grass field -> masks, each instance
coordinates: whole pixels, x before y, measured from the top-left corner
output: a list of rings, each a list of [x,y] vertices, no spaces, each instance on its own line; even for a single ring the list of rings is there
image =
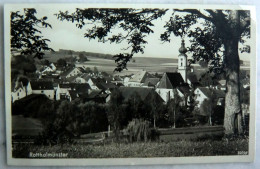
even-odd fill
[[[239,139],[231,141],[225,140],[215,140],[193,141],[189,141],[183,140],[167,142],[151,142],[145,143],[141,142],[133,143],[112,143],[88,144],[66,145],[44,146],[40,146],[28,144],[19,145],[19,144],[13,146],[13,158],[28,158],[29,152],[36,153],[68,153],[68,158],[115,158],[154,157],[173,157],[196,156],[208,156],[231,155],[237,155],[239,151],[248,151],[248,139]]]
[[[22,135],[33,136],[38,135],[41,131],[42,133],[43,127],[41,123],[38,119],[30,118],[28,117],[26,118],[21,115],[13,115],[12,118],[12,134],[13,136],[18,135]]]

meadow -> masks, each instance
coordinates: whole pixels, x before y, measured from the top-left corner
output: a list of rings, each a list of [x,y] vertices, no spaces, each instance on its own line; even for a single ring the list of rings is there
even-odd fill
[[[104,142],[96,144],[78,144],[47,146],[41,146],[30,144],[18,145],[20,144],[13,145],[13,158],[28,158],[30,152],[37,153],[68,153],[68,158],[124,158],[157,157],[176,157],[199,156],[209,156],[232,155],[237,155],[239,151],[248,151],[248,141],[247,137],[242,139],[228,140],[229,139],[211,140],[202,140],[192,141],[184,140],[164,142],[165,141],[149,142],[121,143],[117,143],[113,142],[107,143]]]

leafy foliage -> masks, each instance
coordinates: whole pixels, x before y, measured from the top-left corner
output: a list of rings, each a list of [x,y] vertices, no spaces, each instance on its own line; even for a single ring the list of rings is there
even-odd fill
[[[209,71],[218,74],[224,73],[226,66],[226,57],[227,57],[225,52],[226,48],[225,44],[228,40],[233,39],[238,42],[244,43],[245,42],[244,38],[250,38],[250,15],[249,11],[243,10],[237,11],[238,19],[240,20],[239,23],[235,23],[233,19],[230,19],[233,14],[233,11],[213,10],[206,9],[201,11],[193,9],[183,9],[185,10],[174,9],[171,18],[166,22],[165,26],[166,30],[161,36],[161,40],[165,42],[170,42],[170,35],[172,34],[182,37],[186,36],[190,38],[191,45],[188,49],[192,54],[192,59],[188,62],[193,63],[200,61],[203,61],[209,64]],[[245,46],[240,49],[243,52],[250,52],[250,46]],[[181,16],[180,13],[185,13]]]
[[[10,16],[11,22],[11,48],[14,49],[18,50],[22,55],[34,55],[35,58],[42,59],[44,55],[44,51],[53,51],[50,47],[49,49],[47,42],[51,41],[40,36],[41,32],[37,27],[51,28],[51,26],[47,21],[46,23],[47,17],[45,16],[41,18],[37,18],[36,15],[37,11],[33,8],[25,8],[24,10],[24,14],[20,14],[20,12],[19,11],[13,12],[12,11]]]
[[[81,9],[77,8],[76,11],[70,14],[68,11],[62,12],[61,11],[56,15],[59,20],[63,21],[65,20],[73,23],[75,22],[77,28],[82,29],[88,27],[84,36],[89,39],[96,39],[100,42],[107,42],[119,44],[125,41],[128,45],[123,49],[130,52],[126,53],[120,53],[115,55],[114,57],[117,64],[115,71],[121,71],[127,68],[127,64],[133,56],[135,54],[140,53],[144,53],[145,44],[149,43],[145,39],[146,36],[153,32],[152,28],[153,24],[152,21],[156,20],[165,14],[167,10],[161,9],[135,9],[123,8],[119,9],[115,8],[108,9],[104,8],[96,9],[95,8]],[[118,29],[115,33],[111,35],[112,29]]]

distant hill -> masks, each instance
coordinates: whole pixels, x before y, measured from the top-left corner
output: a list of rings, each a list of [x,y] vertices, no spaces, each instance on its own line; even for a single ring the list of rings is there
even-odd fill
[[[113,55],[109,54],[98,53],[82,51],[76,51],[63,49],[59,49],[59,51],[49,52],[45,52],[44,60],[45,58],[51,62],[56,62],[58,59],[68,57],[77,57],[81,54],[82,54],[89,58],[100,58],[105,59],[114,60]]]

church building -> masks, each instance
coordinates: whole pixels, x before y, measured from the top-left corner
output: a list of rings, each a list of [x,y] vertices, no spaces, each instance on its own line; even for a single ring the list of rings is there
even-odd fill
[[[168,102],[169,100],[174,98],[174,90],[177,89],[179,96],[182,97],[184,96],[184,92],[182,91],[189,91],[189,86],[187,83],[187,54],[186,56],[187,49],[185,48],[185,44],[183,39],[181,45],[181,46],[179,49],[180,55],[179,53],[178,60],[178,65],[177,72],[165,72],[159,82],[157,86],[156,91],[161,97],[165,102]]]

